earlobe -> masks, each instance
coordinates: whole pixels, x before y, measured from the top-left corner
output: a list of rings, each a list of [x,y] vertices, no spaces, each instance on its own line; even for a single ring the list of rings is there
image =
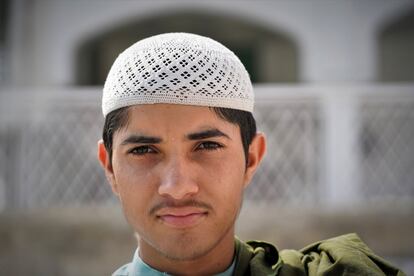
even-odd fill
[[[97,147],[98,151],[97,150],[98,159],[105,172],[105,174],[110,184],[113,191],[116,195],[118,195],[118,191],[117,186],[114,175],[109,154],[106,149],[102,140],[99,140],[98,143]]]
[[[256,134],[251,143],[249,147],[248,160],[245,176],[245,187],[247,187],[253,177],[253,176],[264,157],[266,150],[266,141],[265,137],[263,133],[256,133]]]

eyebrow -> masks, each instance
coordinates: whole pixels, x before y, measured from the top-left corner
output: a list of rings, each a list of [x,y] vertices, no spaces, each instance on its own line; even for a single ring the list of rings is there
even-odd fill
[[[190,140],[198,140],[216,137],[225,137],[229,139],[231,138],[226,134],[217,129],[213,128],[215,129],[210,129],[203,131],[192,133],[188,134],[187,137]]]
[[[121,144],[121,145],[134,144],[156,144],[161,142],[162,140],[161,138],[157,137],[148,136],[140,135],[132,135],[123,140]]]

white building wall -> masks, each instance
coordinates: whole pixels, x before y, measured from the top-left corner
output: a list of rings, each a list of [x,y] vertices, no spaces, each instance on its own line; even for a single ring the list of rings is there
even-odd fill
[[[286,33],[297,43],[300,55],[299,60],[299,80],[306,82],[367,82],[376,80],[376,33],[383,24],[407,9],[414,7],[414,2],[409,0],[387,1],[388,0],[344,1],[316,0],[310,1],[147,1],[57,1],[49,0],[39,1],[18,0],[12,2],[12,25],[11,38],[12,84],[21,85],[69,85],[74,83],[75,54],[77,49],[82,42],[101,33],[125,23],[161,14],[188,10],[239,17],[245,20],[260,24],[272,29]]]

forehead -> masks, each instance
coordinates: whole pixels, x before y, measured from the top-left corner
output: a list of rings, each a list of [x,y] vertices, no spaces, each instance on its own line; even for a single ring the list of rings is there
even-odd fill
[[[143,129],[166,130],[184,131],[197,129],[198,128],[210,128],[212,127],[234,129],[238,130],[238,125],[228,122],[217,114],[212,108],[200,106],[173,104],[144,104],[142,105],[135,105],[128,108],[128,123],[123,128],[131,131]]]
[[[203,117],[210,119],[220,119],[213,110],[207,107],[201,106],[182,105],[176,104],[143,104],[141,105],[135,105],[130,107],[128,113],[130,119],[144,122],[151,121],[159,121],[162,119],[174,120],[179,119],[183,119],[182,116],[189,116],[185,118],[189,123],[194,122]]]

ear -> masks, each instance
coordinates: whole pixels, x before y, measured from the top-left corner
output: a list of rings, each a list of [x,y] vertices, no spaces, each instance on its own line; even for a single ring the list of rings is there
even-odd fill
[[[265,137],[263,133],[256,133],[256,134],[251,143],[249,147],[248,157],[248,161],[245,173],[245,187],[247,187],[250,183],[257,169],[265,154],[266,150],[266,141]]]
[[[105,174],[111,186],[112,190],[114,194],[118,195],[118,189],[115,178],[112,165],[111,166],[111,161],[109,155],[109,154],[106,149],[102,140],[99,140],[97,144],[97,151],[98,159],[105,172]]]

